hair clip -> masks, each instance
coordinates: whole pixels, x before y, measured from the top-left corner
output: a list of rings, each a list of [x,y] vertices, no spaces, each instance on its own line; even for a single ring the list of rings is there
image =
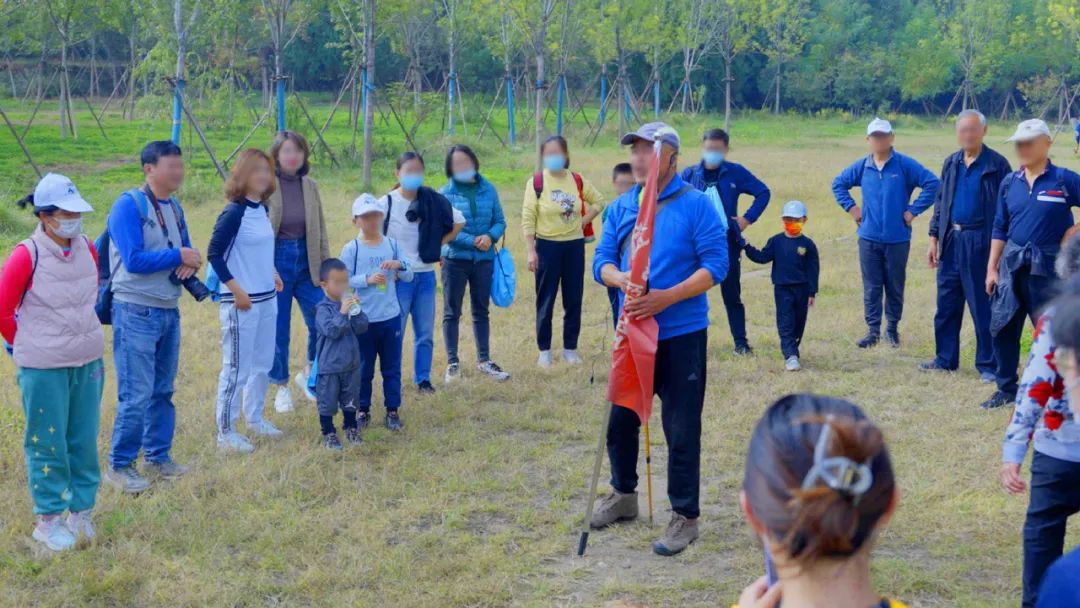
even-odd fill
[[[873,481],[873,475],[867,463],[857,463],[844,456],[828,457],[827,452],[832,429],[830,424],[833,418],[830,414],[824,423],[814,451],[814,463],[802,482],[802,490],[806,491],[814,487],[820,480],[831,489],[850,496],[856,505],[863,494],[871,488]]]

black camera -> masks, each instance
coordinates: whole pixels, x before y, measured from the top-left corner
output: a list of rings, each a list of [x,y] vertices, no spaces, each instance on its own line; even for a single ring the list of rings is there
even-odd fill
[[[184,280],[179,279],[179,278],[174,270],[169,276],[170,282],[176,285],[182,285],[197,302],[201,302],[210,297],[210,289],[196,276],[192,276]]]

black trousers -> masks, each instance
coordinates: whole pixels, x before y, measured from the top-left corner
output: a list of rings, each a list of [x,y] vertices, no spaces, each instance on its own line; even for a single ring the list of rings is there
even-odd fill
[[[1054,278],[1031,274],[1031,267],[1022,267],[1013,272],[1013,285],[1020,304],[1020,309],[1015,312],[1012,318],[993,338],[994,355],[996,362],[996,369],[995,373],[998,390],[1010,395],[1015,395],[1018,390],[1018,367],[1020,359],[1021,343],[1026,321],[1029,317],[1032,324],[1036,324],[1045,306],[1050,303],[1057,293]]]
[[[1031,466],[1031,491],[1026,518],[1023,529],[1023,608],[1035,608],[1039,586],[1046,571],[1063,553],[1067,519],[1080,511],[1080,464],[1055,458],[1035,451]]]
[[[888,244],[859,239],[860,264],[863,282],[864,312],[865,320],[870,333],[879,335],[882,317],[882,297],[884,293],[884,312],[888,329],[896,329],[902,317],[906,276],[906,266],[910,249],[910,242]]]
[[[809,301],[809,284],[804,283],[795,285],[774,285],[774,296],[776,311],[776,318],[782,353],[785,359],[794,356],[800,356],[799,348],[804,332],[808,315]]]
[[[659,341],[655,365],[654,392],[660,397],[662,426],[668,446],[668,495],[673,511],[688,518],[695,518],[699,516],[701,418],[706,384],[707,330],[702,330]],[[611,417],[607,431],[607,448],[612,470],[611,487],[622,494],[636,491],[638,480],[637,469],[640,420],[637,414],[628,408],[612,405]]]
[[[583,238],[569,241],[555,241],[537,238],[536,243],[538,263],[535,275],[536,309],[536,331],[538,348],[542,351],[551,350],[553,316],[556,298],[561,285],[564,314],[563,323],[563,348],[571,350],[576,350],[580,331],[585,267],[585,247]]]
[[[461,316],[465,290],[469,290],[474,336],[476,344],[478,362],[482,363],[489,359],[489,339],[490,333],[489,310],[490,297],[493,280],[494,265],[491,259],[478,261],[449,259],[442,261],[442,286],[444,298],[443,321],[443,330],[447,353],[448,363],[458,363],[459,321]]]
[[[721,293],[735,347],[747,346],[748,342],[746,332],[745,307],[741,299],[741,260],[742,248],[736,243],[733,232],[729,231],[728,240],[729,251],[727,275],[721,283]]]

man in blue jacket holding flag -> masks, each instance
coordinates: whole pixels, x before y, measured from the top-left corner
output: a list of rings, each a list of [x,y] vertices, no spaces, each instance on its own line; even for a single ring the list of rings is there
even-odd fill
[[[893,150],[894,135],[892,125],[886,120],[877,117],[868,124],[866,137],[871,153],[843,170],[833,181],[832,190],[838,204],[849,213],[858,226],[860,264],[863,283],[864,316],[869,332],[856,344],[861,348],[871,348],[879,342],[882,316],[882,297],[884,291],[886,327],[885,339],[893,348],[900,345],[898,326],[902,315],[906,267],[910,248],[911,224],[917,216],[932,206],[939,186],[938,177],[913,159]],[[861,208],[851,196],[850,190],[856,187],[861,189],[863,204]],[[915,201],[910,203],[915,188],[922,190]]]

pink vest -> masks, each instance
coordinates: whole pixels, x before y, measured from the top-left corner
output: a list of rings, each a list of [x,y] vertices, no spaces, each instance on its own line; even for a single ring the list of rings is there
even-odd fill
[[[101,358],[104,351],[104,334],[94,308],[97,296],[98,277],[96,265],[85,238],[81,236],[71,240],[71,252],[66,257],[62,248],[45,233],[40,223],[33,235],[22,243],[36,264],[31,283],[17,312],[17,330],[13,351],[15,363],[22,368],[49,369],[80,367]]]

